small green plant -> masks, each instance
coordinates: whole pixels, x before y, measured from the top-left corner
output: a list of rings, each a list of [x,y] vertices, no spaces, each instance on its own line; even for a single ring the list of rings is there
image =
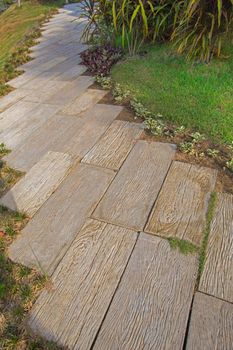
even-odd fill
[[[184,143],[180,143],[179,147],[180,151],[186,154],[194,155],[196,153],[195,146],[193,142],[182,142]]]
[[[211,195],[209,202],[208,208],[206,216],[206,223],[203,236],[203,240],[201,245],[199,259],[199,265],[197,283],[199,283],[204,267],[206,258],[206,251],[209,237],[212,219],[213,219],[215,209],[217,200],[217,195],[214,191]]]
[[[216,158],[219,154],[220,153],[219,150],[213,149],[207,149],[206,154],[207,152],[207,155],[213,158]]]
[[[233,158],[231,159],[230,160],[226,162],[226,165],[229,170],[233,172]]]
[[[168,238],[168,241],[172,249],[179,249],[180,252],[185,255],[192,254],[196,254],[194,253],[198,252],[198,247],[191,243],[185,240],[175,238],[171,237],[172,238]]]
[[[158,136],[162,135],[165,131],[165,123],[162,121],[158,119],[155,119],[151,117],[145,120],[144,124],[146,128],[146,129],[150,130],[152,134]]]
[[[177,127],[174,131],[174,134],[177,135],[181,135],[185,133],[186,129],[184,126],[179,126],[181,127]]]
[[[192,139],[194,143],[197,143],[202,141],[205,140],[205,136],[202,134],[198,132],[195,132],[191,134]]]
[[[10,152],[9,148],[8,150],[4,143],[0,143],[0,157],[2,157],[9,153]]]
[[[145,119],[151,117],[152,117],[152,113],[140,102],[135,98],[130,101],[130,106],[131,108],[134,112],[136,116],[137,117]]]
[[[98,84],[100,84],[101,87],[106,90],[110,90],[112,87],[112,83],[113,85],[111,77],[108,77],[100,75],[98,76],[96,76],[95,79]]]
[[[123,88],[120,84],[116,83],[115,85],[114,83],[113,91],[112,91],[114,99],[116,99],[114,100],[118,102],[127,101],[125,100],[129,99],[131,92]]]

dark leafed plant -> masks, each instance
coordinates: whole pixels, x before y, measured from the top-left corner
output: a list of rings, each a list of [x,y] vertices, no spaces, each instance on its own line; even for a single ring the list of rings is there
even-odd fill
[[[86,66],[87,66],[89,71],[97,75],[107,75],[110,71],[111,67],[122,57],[122,53],[121,49],[110,47],[112,46],[106,45],[104,46],[100,46],[95,48],[89,49],[81,53],[82,63]]]

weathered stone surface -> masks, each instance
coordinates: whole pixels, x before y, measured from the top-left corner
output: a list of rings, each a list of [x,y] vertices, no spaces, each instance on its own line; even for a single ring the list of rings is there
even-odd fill
[[[115,170],[119,169],[124,161],[131,150],[137,139],[139,138],[143,131],[143,127],[139,124],[126,122],[118,120],[115,120],[103,136],[99,141],[83,159],[82,162],[83,162],[108,168]]]
[[[32,330],[40,334],[44,337],[70,349],[90,349],[99,328],[113,296],[126,265],[136,240],[136,233],[126,229],[93,220],[88,220],[82,229],[77,235],[69,250],[62,261],[58,266],[52,277],[52,282],[53,288],[49,291],[44,291],[37,301],[31,313],[29,320],[29,325]],[[102,349],[106,349],[105,345]]]
[[[70,104],[64,108],[64,109],[60,112],[65,114],[66,115],[79,115],[79,114],[84,112],[89,109],[90,109],[100,100],[105,96],[107,92],[103,90],[99,90],[89,89],[88,90],[79,96]]]
[[[218,198],[217,205],[212,223],[206,255],[206,259],[204,269],[200,283],[199,290],[230,302],[233,302],[233,195],[224,193],[218,193]]]
[[[146,349],[167,350],[182,349],[189,315],[189,310],[191,305],[198,265],[198,261],[197,256],[191,255],[182,255],[176,250],[171,249],[169,243],[165,240],[145,234],[141,234],[120,283],[98,335],[94,348],[100,350],[107,348],[123,350],[128,349]]]
[[[0,113],[2,112],[25,97],[27,95],[28,91],[22,89],[18,89],[11,92],[11,93],[5,96],[0,98]]]
[[[137,230],[143,230],[149,214],[154,202],[157,197],[166,176],[175,152],[175,146],[170,144],[141,141],[137,142],[111,185],[95,211],[93,217],[104,221]]]
[[[9,248],[9,255],[12,260],[37,269],[47,274],[51,275],[73,241],[86,219],[92,212],[114,177],[114,172],[104,169],[94,167],[82,164],[76,167],[63,182],[57,190],[47,201],[36,214],[19,236]]]
[[[197,293],[196,292],[192,309],[191,318],[187,341],[186,349],[189,350],[220,349],[231,350],[233,342],[233,305],[213,297],[201,293]]]
[[[202,167],[180,162],[173,162],[170,170],[154,207],[145,231],[154,234],[167,237],[174,237],[186,240],[197,245],[200,245],[202,241],[209,201],[211,192],[214,190],[215,183],[216,181],[217,171],[209,168]]]
[[[15,185],[15,186],[2,197],[0,201],[1,204],[15,211],[23,212],[32,217],[57,188],[66,176],[72,164],[71,157],[66,154],[54,152],[49,152]]]

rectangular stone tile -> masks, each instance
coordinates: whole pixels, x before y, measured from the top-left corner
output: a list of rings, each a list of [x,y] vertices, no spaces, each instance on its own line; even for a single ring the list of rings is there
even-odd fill
[[[58,111],[58,107],[49,105],[37,105],[34,109],[24,114],[20,120],[18,120],[13,124],[4,130],[0,135],[1,141],[5,143],[8,148],[14,149],[24,143],[29,136],[38,128],[50,118]]]
[[[184,341],[195,284],[195,278],[197,274],[198,260],[195,255],[183,255],[177,250],[172,250],[168,242],[157,237],[153,237],[145,234],[141,234],[120,283],[99,333],[93,349],[100,350],[107,348],[120,350],[131,349],[146,349],[167,350],[182,349]]]
[[[16,169],[23,171],[29,171],[33,165],[37,163],[48,151],[59,151],[62,153],[66,153],[63,148],[66,143],[73,137],[75,131],[84,123],[77,118],[68,117],[64,118],[64,116],[60,115],[54,115],[45,123],[38,128],[36,130],[21,146],[5,157],[5,159],[10,166]],[[61,148],[58,150],[55,148]]]
[[[42,88],[38,90],[34,89],[31,89],[30,91],[24,99],[24,101],[34,102],[41,103],[39,104],[43,103],[48,104],[49,98],[50,97],[57,93],[61,90],[65,88],[66,88],[67,82],[63,82],[47,81],[46,79],[42,79],[44,80],[44,87],[48,86],[48,89]],[[33,83],[34,78],[30,83],[32,82]]]
[[[193,350],[216,349],[232,350],[233,338],[233,305],[231,304],[215,298],[201,293],[196,293],[192,309],[191,319],[188,336],[186,350]]]
[[[89,219],[78,234],[64,258],[57,268],[52,277],[52,287],[51,291],[44,291],[37,301],[30,315],[28,324],[33,331],[40,334],[44,337],[70,349],[90,349],[99,328],[110,303],[113,295],[122,275],[136,240],[136,233],[126,229]]]
[[[0,112],[2,112],[13,105],[14,104],[21,100],[27,95],[28,91],[22,89],[18,89],[13,91],[7,95],[1,98],[0,99]]]
[[[62,106],[67,104],[73,100],[82,93],[90,86],[93,84],[93,77],[87,76],[81,76],[69,83],[67,83],[67,85],[61,89],[44,101],[45,103],[57,105],[62,105]]]
[[[211,193],[214,189],[217,175],[217,171],[209,168],[202,167],[180,162],[173,162],[170,170],[158,198],[156,202],[145,230],[146,232],[167,237],[174,237],[186,240],[197,245],[200,245],[203,237],[203,231],[205,226],[206,216],[209,201]]]
[[[131,150],[137,139],[139,138],[143,131],[143,127],[137,123],[132,123],[119,120],[115,120],[99,141],[83,159],[82,162],[83,162],[108,168],[115,170],[118,170]]]
[[[170,144],[160,143],[155,142],[137,141],[131,152],[102,200],[95,211],[92,217],[108,222],[128,227],[132,229],[141,230],[143,229],[155,200],[157,197],[165,178],[171,163],[172,159],[175,154],[175,146]]]
[[[56,77],[55,78],[56,81],[71,81],[73,80],[85,72],[87,68],[83,65],[78,65],[76,64],[75,66],[67,70],[61,74]]]
[[[71,157],[66,154],[54,152],[49,152],[15,185],[15,186],[2,197],[0,201],[1,204],[15,211],[25,212],[28,216],[33,216],[43,204],[57,188],[66,176],[72,164]]]
[[[122,111],[122,107],[118,106],[109,105],[101,104],[97,104],[92,108],[84,113],[80,119],[80,127],[74,131],[73,137],[70,138],[63,147],[59,144],[55,147],[58,152],[62,149],[67,153],[71,155],[76,158],[77,157],[82,158],[94,145],[104,133],[113,121],[113,120],[117,118],[118,114]],[[82,119],[82,126],[81,124]]]
[[[13,79],[8,82],[9,85],[15,88],[19,88],[20,87],[24,84],[26,83],[40,74],[40,72],[36,70],[32,70],[25,72],[17,77]]]
[[[9,108],[0,114],[0,132],[1,132],[12,126],[15,123],[23,118],[25,114],[29,113],[31,111],[36,107],[38,106],[38,104],[31,102],[19,101]]]
[[[233,195],[224,193],[218,193],[217,205],[212,223],[206,254],[205,264],[200,283],[199,290],[230,302],[233,302]]]
[[[70,104],[65,107],[61,112],[67,115],[79,115],[79,114],[84,112],[88,109],[90,109],[100,100],[106,95],[107,91],[103,90],[88,89],[88,90],[83,93],[79,96]]]
[[[40,270],[44,273],[51,275],[73,241],[86,219],[91,213],[106,190],[113,178],[114,172],[104,169],[94,167],[82,164],[76,167],[63,182],[57,190],[40,209],[19,236],[9,248],[9,255],[12,260]]]

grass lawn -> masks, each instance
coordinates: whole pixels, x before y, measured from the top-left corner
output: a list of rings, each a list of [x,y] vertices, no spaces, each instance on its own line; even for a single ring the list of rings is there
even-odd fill
[[[209,65],[205,64],[194,64],[186,62],[183,57],[175,55],[169,46],[164,45],[149,47],[145,56],[129,58],[119,63],[113,68],[112,73],[114,80],[118,82],[133,92],[140,102],[153,112],[162,114],[165,119],[173,122],[178,125],[184,125],[185,127],[194,129],[206,135],[216,142],[233,142],[233,45],[232,45],[225,51],[225,55],[229,56],[228,59],[213,60]]]

